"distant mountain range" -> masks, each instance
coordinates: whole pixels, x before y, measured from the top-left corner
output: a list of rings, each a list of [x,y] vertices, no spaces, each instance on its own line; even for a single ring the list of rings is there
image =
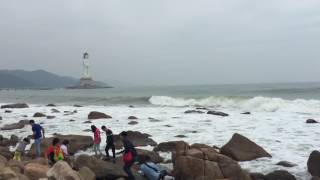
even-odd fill
[[[3,89],[24,89],[29,88],[31,89],[64,88],[68,87],[73,86],[79,83],[79,79],[71,78],[73,77],[59,76],[59,75],[42,70],[29,71],[21,70],[0,70],[0,88]],[[104,86],[108,86],[108,85],[102,82],[97,82],[97,84]]]

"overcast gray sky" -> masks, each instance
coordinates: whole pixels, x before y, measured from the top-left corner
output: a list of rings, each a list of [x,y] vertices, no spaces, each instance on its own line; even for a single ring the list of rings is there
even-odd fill
[[[92,73],[96,79],[103,80],[110,79],[138,84],[157,85],[236,83],[299,81],[320,81],[320,0],[267,0],[263,1],[251,0],[161,0],[156,1],[148,0],[46,0],[0,0],[0,55],[1,69],[24,69],[29,70],[42,69],[63,75],[79,77],[82,71],[81,57],[84,50],[88,49],[91,59]]]

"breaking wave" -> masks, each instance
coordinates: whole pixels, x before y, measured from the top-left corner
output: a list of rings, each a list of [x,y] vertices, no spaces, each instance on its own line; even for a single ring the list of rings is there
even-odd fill
[[[319,112],[320,106],[320,100],[306,100],[304,99],[288,100],[280,98],[263,97],[261,96],[251,98],[239,97],[220,97],[212,96],[204,98],[178,98],[166,96],[152,96],[149,100],[150,104],[161,106],[171,106],[175,107],[194,106],[215,107],[232,108],[236,108],[247,111],[260,111],[273,112],[280,111],[291,112],[312,113]]]

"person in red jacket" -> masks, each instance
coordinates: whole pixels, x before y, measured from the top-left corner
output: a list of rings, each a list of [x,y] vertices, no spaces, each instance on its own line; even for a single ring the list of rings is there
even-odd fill
[[[95,126],[93,125],[92,124],[91,129],[94,134],[94,142],[93,149],[95,153],[95,155],[97,155],[97,151],[99,151],[100,155],[102,155],[102,153],[100,149],[101,138],[101,134],[99,129]]]

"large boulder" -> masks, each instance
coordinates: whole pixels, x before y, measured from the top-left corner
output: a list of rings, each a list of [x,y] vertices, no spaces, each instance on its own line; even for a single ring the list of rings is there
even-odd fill
[[[7,167],[3,167],[5,168],[0,168],[0,179],[3,180],[18,180],[19,178],[16,172],[14,172],[11,168]]]
[[[150,138],[151,136],[151,135],[143,133],[136,131],[127,131],[128,135],[127,137],[134,145],[135,146],[156,146],[157,144],[154,140]],[[117,149],[121,149],[123,146],[123,144],[120,138],[120,135],[114,135],[115,143],[115,145]]]
[[[266,175],[265,178],[267,180],[296,180],[295,176],[294,176],[288,172],[284,170],[279,170],[272,172]]]
[[[82,178],[82,180],[96,180],[96,177],[93,171],[92,171],[87,167],[84,167],[80,168],[78,172],[79,172],[79,173]]]
[[[250,180],[249,174],[242,170],[238,163],[230,158],[226,156],[222,155],[217,152],[212,148],[202,148],[198,149],[185,149],[185,151],[179,150],[180,151],[175,158],[174,167],[175,176],[177,180],[198,180],[225,179]]]
[[[318,151],[313,151],[310,155],[307,163],[308,171],[312,176],[316,176],[320,177],[320,152]]]
[[[49,169],[50,168],[46,165],[43,165],[34,163],[30,163],[28,164],[24,167],[24,174],[29,178],[33,180],[37,180],[41,178],[45,178],[48,176],[46,175]]]
[[[221,148],[221,154],[227,155],[235,160],[240,161],[248,161],[264,157],[270,157],[272,156],[261,147],[247,138],[239,134],[235,133],[229,142]]]
[[[112,117],[106,114],[101,112],[93,111],[94,112],[90,112],[88,116],[88,119],[93,119],[91,120],[98,119],[108,119],[112,118]]]
[[[170,141],[168,142],[163,142],[159,144],[153,149],[154,151],[169,152],[175,152],[178,146],[179,147],[185,147],[189,146],[186,142],[182,141]]]
[[[20,129],[24,128],[25,125],[29,124],[29,121],[27,120],[23,120],[19,121],[20,122],[5,125],[0,129],[3,130],[7,130]]]
[[[53,137],[43,139],[41,143],[41,149],[43,153],[51,144],[54,137],[60,138],[60,142],[64,141],[62,140],[67,140],[70,142],[68,150],[71,155],[75,154],[77,151],[81,150],[85,150],[93,145],[93,140],[91,136],[73,135],[56,135]],[[35,154],[35,150],[34,143],[31,147],[29,154],[32,156],[36,155]]]
[[[79,173],[75,171],[69,166],[67,162],[63,161],[58,161],[58,162],[54,164],[54,166],[47,171],[47,177],[56,179],[57,180],[82,180],[82,179]]]
[[[10,159],[14,158],[13,157],[13,153],[9,150],[9,147],[0,146],[0,155],[4,157],[9,160]]]
[[[27,104],[23,103],[18,103],[14,104],[11,104],[3,105],[2,104],[1,109],[8,108],[28,108],[29,106]]]
[[[150,158],[152,162],[157,163],[155,164],[163,162],[163,158],[156,152],[154,151],[150,151],[141,149],[137,149],[138,159],[139,162],[142,163],[146,162],[147,159]]]
[[[116,164],[98,159],[92,156],[87,155],[83,154],[84,155],[79,155],[76,159],[74,163],[74,167],[76,170],[80,170],[81,168],[86,167],[90,169],[95,174],[97,179],[115,179],[123,177],[126,177],[126,173],[122,170],[122,166],[120,164]]]
[[[19,139],[16,135],[11,135],[10,139],[6,138],[5,138],[0,135],[0,146],[15,146],[17,143]]]

